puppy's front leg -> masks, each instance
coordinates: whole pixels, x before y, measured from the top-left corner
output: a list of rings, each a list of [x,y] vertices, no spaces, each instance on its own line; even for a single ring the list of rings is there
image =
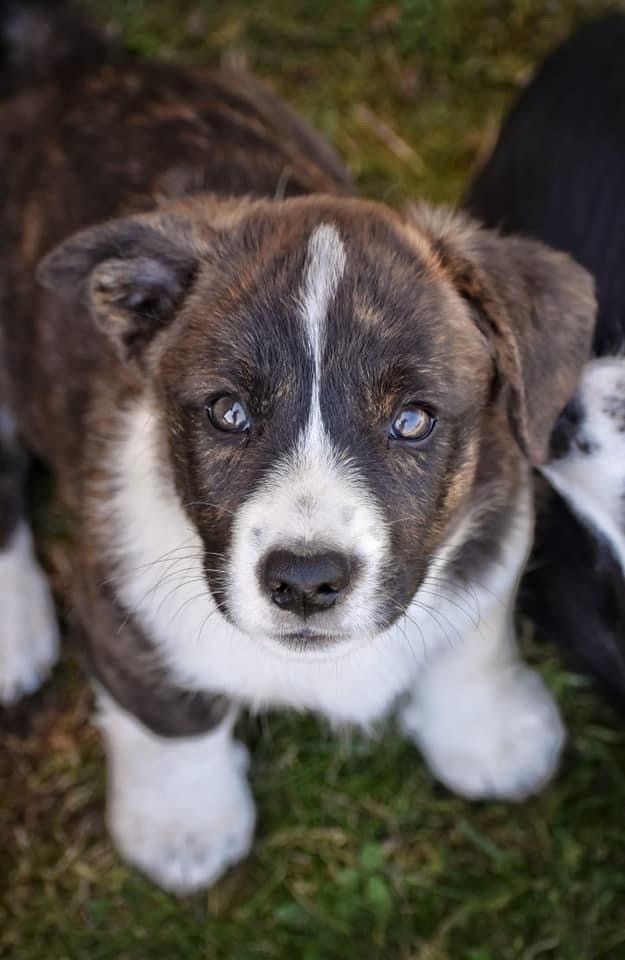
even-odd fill
[[[52,595],[44,573],[37,560],[32,537],[26,514],[22,489],[25,477],[26,455],[18,439],[16,424],[8,407],[0,401],[0,703],[8,704],[36,690],[49,672],[57,658],[59,635]]]
[[[423,669],[414,692],[401,718],[405,730],[416,740],[434,774],[451,789],[470,798],[491,797],[520,800],[538,790],[555,771],[564,739],[564,729],[554,700],[538,674],[520,661],[516,648],[513,616],[518,582],[527,555],[531,533],[531,519],[528,508],[517,511],[500,558],[470,594],[476,598],[476,618],[468,629],[469,617],[459,612],[458,593],[449,601],[441,598],[440,621],[455,626],[458,636],[451,630]]]
[[[254,806],[247,780],[248,753],[244,746],[232,738],[233,713],[207,734],[189,737],[166,738],[154,734],[131,714],[123,709],[107,694],[99,689],[97,719],[104,736],[108,758],[108,795],[107,816],[110,832],[121,855],[162,887],[177,894],[186,894],[211,884],[231,865],[246,855],[251,844],[255,820]]]

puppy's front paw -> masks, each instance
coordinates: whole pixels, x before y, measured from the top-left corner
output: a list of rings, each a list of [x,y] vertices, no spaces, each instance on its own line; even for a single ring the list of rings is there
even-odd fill
[[[35,558],[30,533],[25,525],[16,531],[8,548],[0,553],[0,668],[0,703],[10,704],[24,695],[34,692],[49,673],[58,656],[59,633],[49,585]]]
[[[519,801],[538,791],[555,772],[565,737],[564,730],[555,702],[538,675],[527,667],[518,664],[479,675],[457,677],[458,683],[451,683],[441,675],[425,685],[422,698],[409,704],[402,716],[404,728],[417,742],[434,774],[449,788],[462,795],[474,799],[492,797]]]
[[[107,820],[115,845],[124,859],[141,870],[162,888],[177,894],[188,894],[214,883],[227,868],[245,856],[250,849],[255,823],[254,805],[246,776],[248,761],[246,748],[230,738],[229,729],[219,729],[205,736],[170,740],[155,736],[106,698],[100,697],[100,724],[106,736],[109,759],[109,791]]]
[[[119,786],[110,800],[108,812],[109,828],[118,851],[125,860],[142,871],[159,886],[171,892],[184,895],[213,884],[227,869],[247,854],[252,842],[255,818],[253,801],[244,775],[232,768],[227,775],[221,771],[197,780],[192,795],[173,795],[170,788],[156,787],[152,796]]]

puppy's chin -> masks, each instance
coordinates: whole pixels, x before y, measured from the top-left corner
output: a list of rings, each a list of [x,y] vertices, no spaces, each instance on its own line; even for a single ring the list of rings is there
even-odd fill
[[[329,625],[322,627],[311,622],[299,625],[277,626],[268,628],[260,624],[255,628],[253,624],[238,624],[235,616],[229,620],[240,630],[274,656],[283,659],[291,659],[306,660],[342,658],[357,649],[372,643],[394,625],[391,621],[383,620],[367,625],[355,623],[333,627]]]
[[[299,654],[305,656],[311,653],[325,652],[330,654],[334,652],[338,653],[355,642],[348,635],[317,630],[312,627],[303,627],[298,631],[287,631],[277,632],[269,637],[270,641],[281,646],[291,653]]]
[[[340,660],[350,655],[353,651],[363,647],[370,641],[371,637],[365,634],[355,635],[325,633],[304,628],[298,632],[277,632],[254,635],[254,640],[268,655],[278,661],[292,661],[307,662]]]

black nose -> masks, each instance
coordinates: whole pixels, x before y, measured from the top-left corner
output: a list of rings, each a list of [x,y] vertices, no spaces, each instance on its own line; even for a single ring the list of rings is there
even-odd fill
[[[332,551],[305,556],[281,548],[268,553],[262,564],[260,576],[262,584],[274,604],[281,608],[305,617],[333,606],[337,600],[350,584],[352,565],[348,557],[338,552]]]

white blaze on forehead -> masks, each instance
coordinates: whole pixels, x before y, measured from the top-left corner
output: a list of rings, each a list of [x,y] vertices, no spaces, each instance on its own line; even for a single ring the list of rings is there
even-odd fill
[[[301,312],[314,363],[310,412],[306,432],[305,447],[318,443],[323,430],[320,406],[320,394],[321,359],[324,344],[325,326],[328,311],[344,272],[346,261],[345,247],[336,228],[328,224],[322,224],[313,231],[309,239],[302,291],[300,298]]]
[[[335,449],[323,423],[320,404],[321,365],[326,339],[327,316],[345,269],[347,252],[336,228],[322,223],[310,236],[302,286],[298,302],[303,329],[313,360],[311,398],[307,420],[295,445],[265,476],[257,491],[238,509],[233,526],[230,569],[231,587],[229,602],[235,622],[249,634],[273,637],[283,629],[297,630],[298,623],[294,615],[284,615],[259,588],[258,563],[273,549],[336,550],[358,561],[359,571],[342,603],[315,618],[316,629],[323,632],[361,638],[376,632],[380,570],[385,560],[389,540],[388,529],[380,506],[347,454]]]

